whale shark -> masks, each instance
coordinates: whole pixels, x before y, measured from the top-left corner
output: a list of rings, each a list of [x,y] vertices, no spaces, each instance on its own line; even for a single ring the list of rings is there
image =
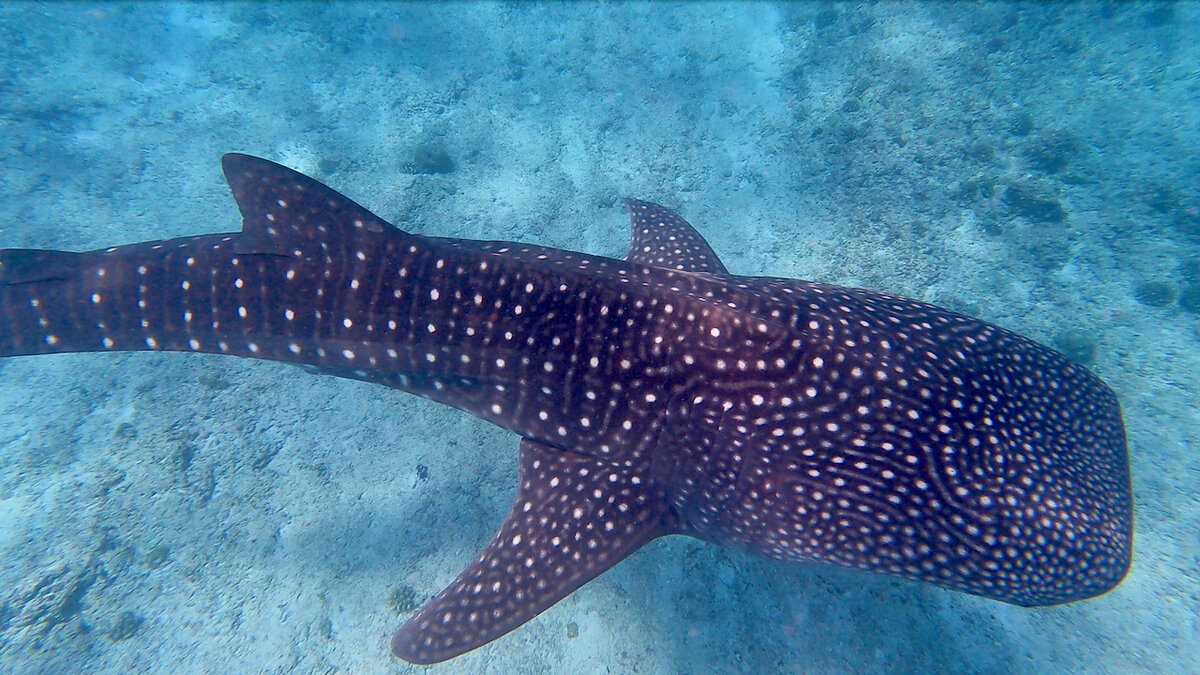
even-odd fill
[[[243,219],[241,231],[140,243],[84,252],[0,249],[0,357],[68,352],[167,351],[210,353],[293,363],[402,390],[470,413],[519,435],[519,477],[510,511],[494,537],[451,584],[417,610],[394,634],[389,647],[396,656],[418,665],[444,661],[506,635],[659,536],[684,535],[776,559],[819,562],[909,579],[1021,606],[1053,605],[1090,598],[1116,587],[1129,569],[1133,537],[1132,502],[1124,424],[1117,396],[1097,376],[1047,346],[990,323],[898,295],[808,281],[732,275],[700,233],[678,215],[654,203],[625,199],[633,233],[624,260],[518,243],[429,237],[405,232],[312,178],[265,159],[228,153],[222,167]]]

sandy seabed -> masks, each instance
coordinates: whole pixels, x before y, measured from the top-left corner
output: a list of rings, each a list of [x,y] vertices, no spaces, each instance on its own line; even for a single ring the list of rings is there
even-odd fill
[[[678,537],[657,541],[514,633],[436,669],[441,672],[683,673],[712,672],[889,673],[1200,672],[1200,407],[1200,232],[1198,83],[1200,4],[577,5],[23,4],[0,5],[0,197],[0,246],[79,249],[238,229],[240,219],[219,172],[219,154],[234,150],[268,157],[321,179],[404,229],[437,236],[516,240],[620,257],[628,234],[620,196],[660,201],[695,224],[735,273],[796,277],[895,292],[944,305],[1073,350],[1117,391],[1126,412],[1136,504],[1137,544],[1132,573],[1112,594],[1067,606],[1030,610],[897,580],[812,565],[788,566]],[[505,514],[515,486],[517,438],[470,417],[382,387],[314,375],[291,366],[207,356],[127,354],[11,358],[0,365],[0,671],[19,673],[124,672],[408,672],[388,651],[387,639],[415,604],[441,590],[482,547]],[[418,173],[442,150],[455,162],[451,173]]]

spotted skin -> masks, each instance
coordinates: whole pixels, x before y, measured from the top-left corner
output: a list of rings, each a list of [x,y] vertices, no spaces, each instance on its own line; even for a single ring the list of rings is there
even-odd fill
[[[1019,605],[1048,605],[1091,597],[1115,587],[1129,567],[1132,542],[1131,496],[1123,424],[1117,398],[1097,377],[1050,349],[998,327],[914,300],[813,282],[731,276],[704,239],[679,216],[654,204],[627,199],[633,235],[625,261],[527,245],[421,237],[400,231],[326,186],[276,164],[244,155],[226,155],[223,168],[244,218],[242,233],[193,237],[78,253],[9,249],[0,252],[0,356],[62,352],[141,350],[195,351],[310,364],[328,372],[399,388],[470,412],[521,435],[518,493],[497,535],[453,583],[410,618],[391,639],[392,652],[413,663],[440,662],[487,643],[524,623],[657,536],[683,534],[781,559],[818,561],[914,579]]]

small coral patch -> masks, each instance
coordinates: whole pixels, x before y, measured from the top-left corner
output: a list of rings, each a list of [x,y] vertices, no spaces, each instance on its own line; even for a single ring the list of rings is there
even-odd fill
[[[420,604],[417,599],[416,591],[411,587],[406,585],[394,588],[389,595],[388,606],[394,613],[399,614],[407,613],[416,610]]]
[[[1053,337],[1053,346],[1070,359],[1084,366],[1090,366],[1095,360],[1097,345],[1094,335],[1087,330],[1075,328],[1062,331]]]
[[[1139,283],[1134,290],[1134,297],[1139,303],[1152,307],[1166,307],[1176,300],[1176,292],[1174,287],[1166,282],[1153,281]]]
[[[124,611],[116,619],[105,635],[107,639],[114,642],[126,640],[136,635],[139,631],[144,621],[140,616],[131,611]]]

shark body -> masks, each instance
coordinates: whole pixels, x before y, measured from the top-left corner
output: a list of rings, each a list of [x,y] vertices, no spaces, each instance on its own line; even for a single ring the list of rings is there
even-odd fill
[[[1132,546],[1132,504],[1123,421],[1117,399],[1097,377],[1047,347],[993,325],[908,298],[805,281],[731,276],[703,238],[679,216],[654,204],[627,199],[633,234],[625,261],[521,244],[423,237],[403,232],[313,179],[263,159],[231,153],[222,164],[244,219],[242,232],[137,244],[83,253],[18,249],[0,250],[0,356],[89,351],[160,350],[205,352],[316,365],[325,371],[398,388],[466,411],[520,434],[519,483],[511,510],[494,538],[452,584],[426,604],[393,635],[391,650],[410,663],[436,663],[476,648],[519,626],[656,537],[682,534],[780,559],[819,561],[918,580],[1019,605],[1058,604],[1102,594],[1120,582],[1129,566]]]

